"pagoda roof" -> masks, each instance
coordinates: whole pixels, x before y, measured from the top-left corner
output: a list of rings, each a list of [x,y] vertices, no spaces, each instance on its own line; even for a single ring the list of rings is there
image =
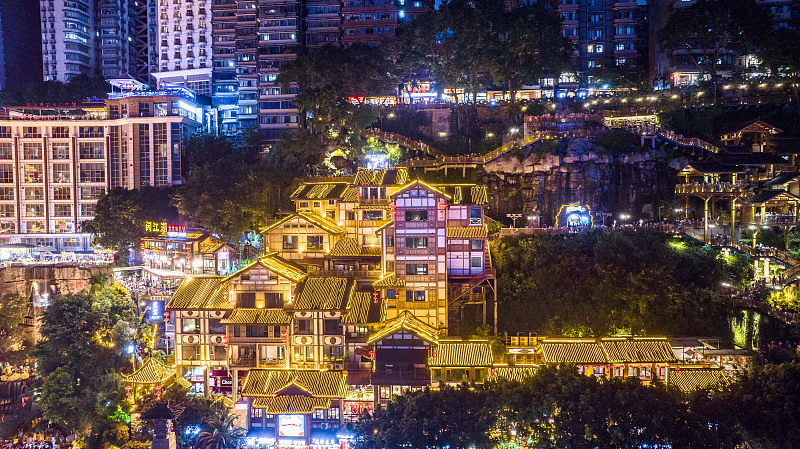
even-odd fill
[[[721,164],[726,165],[762,166],[769,165],[777,165],[788,164],[787,160],[780,156],[774,154],[761,152],[747,152],[743,153],[739,152],[727,152],[725,153],[717,153],[712,156],[712,158]]]
[[[671,345],[667,338],[602,338],[599,343],[609,363],[637,362],[677,362],[676,358]]]
[[[434,367],[462,367],[485,366],[491,366],[493,361],[493,355],[489,341],[447,342],[441,340],[429,360],[429,366]]]
[[[775,134],[784,132],[783,130],[761,120],[757,119],[739,124],[729,128],[722,133],[723,138],[727,135],[741,133],[749,133],[754,132]]]
[[[226,279],[220,276],[190,276],[185,278],[167,303],[166,309],[200,309],[217,310],[232,309],[233,305],[229,300],[229,284]]]
[[[140,384],[163,384],[171,378],[176,375],[176,369],[169,367],[152,357],[148,357],[142,366],[129,375],[122,375],[124,381],[129,383]]]
[[[539,366],[497,366],[491,369],[490,377],[498,380],[502,379],[508,381],[521,382],[528,378],[532,377],[536,372]]]
[[[453,227],[447,227],[446,234],[447,238],[470,239],[483,239],[488,238],[488,226],[484,224],[481,226]]]
[[[285,369],[250,369],[242,386],[242,397],[271,397],[280,396],[282,391],[288,391],[291,387],[295,387],[311,396],[318,398],[344,398],[346,394],[346,374],[340,371],[305,370]]]
[[[358,169],[353,181],[353,185],[358,186],[375,186],[402,185],[408,182],[409,177],[407,168],[403,167],[386,169],[376,170],[370,170],[363,168]]]
[[[800,202],[800,198],[784,190],[766,190],[757,194],[745,202],[748,204],[763,204],[772,201],[785,201]]]
[[[258,309],[238,308],[233,310],[229,316],[221,320],[221,324],[287,324],[291,322],[291,316],[282,309]]]
[[[432,192],[439,194],[446,197],[446,198],[451,199],[451,196],[441,190],[418,179],[407,184],[389,195],[391,197],[395,197],[401,194],[407,190],[416,187],[420,187]]]
[[[329,277],[309,277],[303,281],[297,286],[293,308],[297,310],[344,310],[353,293],[356,285],[355,280],[351,278]]]
[[[394,220],[390,220],[388,221],[377,228],[376,228],[375,232],[376,234],[390,226],[394,225],[395,221]]]
[[[334,246],[326,256],[327,257],[381,257],[381,248],[377,247],[365,246],[359,245],[357,239],[353,238],[340,238],[334,245]]]
[[[329,182],[324,183],[305,183],[299,187],[291,194],[290,199],[295,200],[319,200],[340,199],[344,194],[348,188],[348,184],[344,182],[339,182],[335,183]]]
[[[219,250],[227,245],[226,243],[221,241],[216,240],[209,238],[205,240],[200,244],[199,252],[203,254],[212,254]]]
[[[385,322],[385,326],[373,335],[369,337],[367,344],[372,344],[392,334],[402,330],[412,332],[420,338],[430,343],[438,343],[438,330],[432,326],[422,321],[406,309],[396,317]]]
[[[327,233],[337,235],[346,234],[346,230],[328,219],[307,210],[301,210],[282,219],[272,224],[261,229],[260,232],[263,234],[282,227],[286,223],[292,219],[299,218],[318,227]]]
[[[488,191],[487,186],[483,185],[467,184],[434,184],[435,187],[452,197],[452,203],[456,205],[465,204],[472,204],[479,205],[488,203]]]
[[[744,173],[746,170],[735,165],[725,164],[713,161],[692,161],[683,168],[681,175],[690,174],[694,172],[701,174],[717,174]]]
[[[274,273],[283,277],[291,282],[295,283],[299,282],[305,278],[307,274],[304,268],[298,264],[283,257],[279,256],[277,252],[273,252],[260,257],[255,261],[243,267],[225,278],[226,281],[230,281],[255,267],[259,267],[264,268]]]
[[[597,341],[593,339],[568,339],[566,340],[548,339],[541,342],[540,346],[544,359],[545,363],[594,363],[601,364],[607,362],[606,356]]]
[[[388,288],[405,287],[405,281],[397,278],[395,272],[391,272],[382,278],[372,283],[374,288]]]
[[[372,292],[355,292],[347,303],[347,308],[346,312],[342,317],[342,324],[360,324],[379,323],[384,321],[385,317],[387,304],[385,299],[374,301]]]
[[[800,172],[783,172],[785,173],[780,173],[773,178],[763,183],[764,186],[777,186],[782,185],[794,180],[800,176]]]
[[[717,389],[724,385],[727,381],[721,369],[705,368],[677,367],[670,368],[668,379],[669,385],[673,385],[685,393],[703,389]]]
[[[328,409],[331,405],[331,399],[327,398],[320,398],[301,395],[285,395],[287,396],[265,397],[258,397],[253,400],[252,408],[265,409],[265,414],[311,414],[314,410],[321,409]]]

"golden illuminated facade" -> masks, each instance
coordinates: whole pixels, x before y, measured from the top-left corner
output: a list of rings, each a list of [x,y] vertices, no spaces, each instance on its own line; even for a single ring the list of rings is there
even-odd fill
[[[394,395],[433,386],[500,379],[523,380],[544,363],[576,364],[585,375],[636,376],[642,379],[667,378],[671,366],[678,363],[665,339],[536,340],[517,347],[510,346],[511,354],[501,354],[486,340],[466,340],[454,336],[466,309],[485,312],[486,294],[495,288],[495,276],[488,247],[488,228],[483,210],[488,200],[485,186],[470,184],[438,185],[411,179],[403,169],[360,171],[352,178],[338,178],[303,184],[291,196],[298,210],[263,227],[266,254],[228,277],[206,276],[186,278],[167,306],[175,317],[176,365],[184,380],[191,381],[196,392],[229,395],[253,438],[248,445],[332,448],[340,443],[340,429],[364,412],[388,403]],[[714,379],[718,372],[702,373],[697,379]]]

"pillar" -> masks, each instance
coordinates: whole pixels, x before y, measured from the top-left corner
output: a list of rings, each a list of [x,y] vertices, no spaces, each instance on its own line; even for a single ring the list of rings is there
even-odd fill
[[[757,258],[755,259],[754,260],[754,278],[757,279],[759,275],[760,272],[759,267],[759,259]]]
[[[689,197],[687,195],[685,198],[685,205],[684,209],[685,215],[685,219],[688,220],[689,201]]]
[[[763,272],[764,278],[765,280],[769,280],[770,276],[770,269],[769,271],[770,266],[770,262],[768,258],[763,259]]]
[[[204,390],[204,394],[205,398],[210,396],[209,386],[210,382],[209,375],[209,367],[207,366],[203,366],[203,374]]]
[[[234,369],[232,372],[233,379],[232,380],[232,400],[235,404],[238,400],[238,370]]]
[[[785,245],[785,250],[788,251],[789,249],[789,228],[788,226],[784,226],[783,229]]]
[[[731,199],[731,212],[730,229],[730,233],[731,243],[732,245],[735,241],[735,230],[736,210],[735,197]]]
[[[710,197],[704,199],[704,243],[708,243],[708,223],[709,203]]]

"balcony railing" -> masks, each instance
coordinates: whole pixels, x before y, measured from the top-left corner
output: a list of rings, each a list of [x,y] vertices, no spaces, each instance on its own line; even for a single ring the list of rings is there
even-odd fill
[[[373,279],[377,279],[381,277],[381,270],[349,270],[351,271],[343,270],[321,270],[321,276],[340,277],[363,278]]]
[[[728,182],[706,183],[700,183],[696,182],[694,183],[685,183],[676,185],[675,190],[675,194],[694,194],[737,193],[741,192],[740,184],[733,184]]]
[[[377,379],[378,381],[395,380],[409,381],[414,380],[430,380],[430,372],[426,369],[395,369],[393,370],[378,370],[372,373],[373,384]]]
[[[766,226],[793,226],[799,223],[796,215],[788,214],[768,214],[764,216],[758,214],[754,217],[749,219],[747,218],[742,221],[749,223],[760,224]]]

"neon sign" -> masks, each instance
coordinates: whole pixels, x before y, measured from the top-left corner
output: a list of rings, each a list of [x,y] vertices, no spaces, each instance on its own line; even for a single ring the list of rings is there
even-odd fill
[[[144,228],[145,233],[158,234],[159,236],[178,237],[186,237],[187,233],[187,229],[186,226],[173,224],[169,224],[166,222],[159,222],[145,221]]]

